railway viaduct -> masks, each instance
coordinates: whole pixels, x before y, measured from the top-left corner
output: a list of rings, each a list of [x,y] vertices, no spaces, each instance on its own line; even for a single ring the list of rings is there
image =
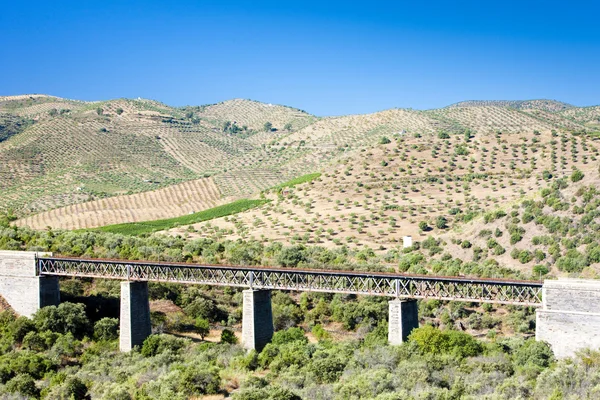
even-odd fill
[[[120,325],[120,351],[130,351],[135,345],[140,345],[151,332],[148,281],[243,287],[242,345],[246,348],[261,350],[270,340],[273,334],[270,290],[311,291],[386,296],[391,298],[389,305],[388,338],[390,344],[402,344],[418,323],[417,299],[432,299],[531,306],[536,306],[536,339],[549,342],[557,357],[572,356],[579,348],[600,348],[600,281],[564,279],[540,282],[491,279],[473,279],[450,277],[420,276],[346,271],[332,271],[172,263],[142,262],[53,257],[50,253],[11,251],[0,251],[0,294],[19,315],[30,316],[43,306],[60,304],[59,276],[112,279],[121,280]]]

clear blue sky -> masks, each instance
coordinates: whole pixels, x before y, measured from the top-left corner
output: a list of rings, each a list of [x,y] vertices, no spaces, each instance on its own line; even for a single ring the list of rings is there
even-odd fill
[[[600,104],[600,6],[593,1],[565,2],[539,1],[376,1],[237,1],[34,1],[3,1],[0,13],[0,95],[43,93],[84,100],[102,100],[121,97],[153,98],[174,106],[212,103],[234,98],[246,98],[298,107],[318,115],[365,113],[395,107],[434,108],[469,99],[515,99],[552,98],[583,106]]]

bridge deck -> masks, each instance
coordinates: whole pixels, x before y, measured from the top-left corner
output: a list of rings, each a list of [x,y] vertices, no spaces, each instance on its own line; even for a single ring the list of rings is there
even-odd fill
[[[448,277],[370,272],[315,270],[284,268],[215,265],[201,265],[176,263],[49,257],[37,258],[38,274],[43,275],[74,276],[126,280],[135,280],[244,287],[259,289],[270,289],[343,293],[385,296],[401,298],[431,299],[541,306],[542,282],[493,279]]]

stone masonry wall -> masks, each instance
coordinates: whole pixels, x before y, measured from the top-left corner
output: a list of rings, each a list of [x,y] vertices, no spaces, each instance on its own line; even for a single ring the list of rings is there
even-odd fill
[[[140,282],[126,281],[128,282],[121,282],[120,328],[120,350],[125,352],[130,351],[136,346],[141,346],[146,338],[151,334],[151,328],[150,313],[148,293],[148,283],[144,281]]]
[[[273,322],[271,302],[271,294],[269,290],[254,290],[250,289],[243,291],[243,306],[242,329],[242,346],[247,349],[255,349],[258,351],[262,350],[270,341],[273,335]]]
[[[37,255],[51,255],[51,253],[44,253],[13,251],[0,251],[0,294],[17,314],[29,317],[41,307],[52,305],[58,305],[60,300],[59,291],[58,278],[49,276],[37,276],[35,259]]]
[[[586,348],[600,349],[600,281],[564,279],[553,281],[545,281],[543,288],[543,308],[536,311],[536,339],[548,342],[558,358],[573,356],[578,350]]]

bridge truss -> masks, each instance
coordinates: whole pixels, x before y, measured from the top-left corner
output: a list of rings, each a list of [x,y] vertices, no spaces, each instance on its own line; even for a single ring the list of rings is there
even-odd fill
[[[348,271],[305,270],[301,269],[187,264],[70,258],[45,257],[36,259],[39,275],[49,275],[179,283],[243,287],[258,289],[272,289],[298,291],[312,291],[383,296],[400,298],[429,299],[523,305],[530,306],[541,306],[542,298],[542,282],[427,276],[405,275]]]

